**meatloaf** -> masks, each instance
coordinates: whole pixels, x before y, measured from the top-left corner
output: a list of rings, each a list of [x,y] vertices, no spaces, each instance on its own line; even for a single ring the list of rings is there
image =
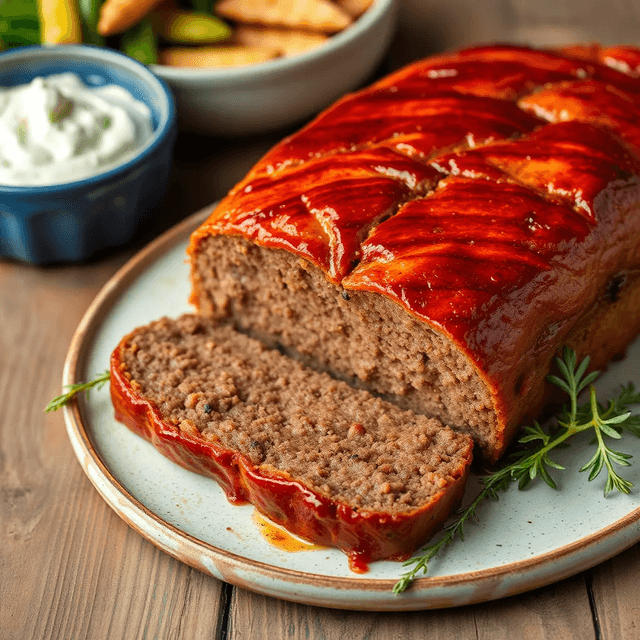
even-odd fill
[[[600,367],[623,351],[640,329],[640,51],[629,47],[573,47],[562,50],[538,50],[513,46],[483,46],[422,60],[336,103],[299,132],[274,147],[227,196],[191,238],[192,300],[200,314],[220,320],[318,369],[367,390],[403,408],[433,417],[473,436],[488,461],[499,459],[520,424],[538,414],[549,396],[545,379],[556,351],[566,343]]]
[[[117,418],[154,444],[165,455],[189,469],[217,479],[232,503],[251,502],[258,510],[290,531],[320,544],[337,546],[348,554],[353,570],[364,570],[368,561],[385,558],[405,559],[440,526],[462,496],[474,445],[469,437],[452,431],[433,419],[402,410],[367,393],[305,367],[226,326],[189,314],[176,320],[160,319],[125,336],[113,353],[111,363],[111,392]]]

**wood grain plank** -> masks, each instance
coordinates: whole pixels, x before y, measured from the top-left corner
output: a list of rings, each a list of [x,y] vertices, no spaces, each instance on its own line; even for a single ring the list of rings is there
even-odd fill
[[[10,263],[1,263],[0,271],[0,358],[4,366],[0,367],[0,396],[4,405],[0,417],[0,450],[2,454],[0,473],[0,524],[3,543],[0,553],[3,571],[12,583],[11,595],[0,602],[0,627],[22,638],[23,626],[33,625],[33,600],[43,593],[47,580],[43,579],[43,555],[63,541],[56,536],[64,533],[58,510],[67,498],[63,493],[70,478],[68,471],[75,463],[60,417],[52,418],[41,413],[46,401],[59,392],[62,365],[67,346],[76,324],[95,293],[97,285],[91,285],[84,274],[80,279],[73,268],[41,269]],[[100,283],[114,268],[114,264],[106,263],[92,271]],[[80,477],[78,468],[72,476],[77,481]]]
[[[588,640],[595,637],[586,587],[582,576],[577,576],[555,585],[526,594],[489,603],[445,610],[402,613],[379,613],[324,610],[316,607],[284,602],[240,589],[234,589],[230,613],[229,640],[261,640],[265,638],[276,638],[284,640],[385,640],[393,639],[416,640],[427,637],[431,640],[541,640],[546,639]]]
[[[640,636],[640,600],[638,596],[638,581],[640,574],[640,544],[636,544],[628,550],[594,569],[592,585],[595,605],[603,640],[637,640]]]
[[[568,640],[597,640],[584,575],[581,574],[560,582],[525,594],[475,607],[479,640],[553,640],[561,638]]]
[[[82,315],[100,287],[132,251],[128,250],[102,262],[84,266],[41,269],[10,263],[0,263],[0,392],[4,409],[0,416],[0,534],[4,543],[0,548],[0,625],[2,640],[82,638],[215,638],[221,598],[221,583],[177,562],[142,539],[113,513],[87,480],[70,447],[61,414],[43,414],[42,410],[47,401],[59,392],[62,367],[68,344]]]

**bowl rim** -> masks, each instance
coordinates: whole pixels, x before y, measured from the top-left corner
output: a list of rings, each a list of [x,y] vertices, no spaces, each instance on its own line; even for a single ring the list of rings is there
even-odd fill
[[[106,182],[129,171],[155,151],[165,140],[176,126],[176,109],[173,94],[164,80],[156,75],[145,65],[119,51],[95,45],[84,44],[52,45],[38,44],[13,48],[0,52],[0,61],[13,57],[18,58],[32,58],[34,53],[37,57],[46,58],[49,52],[51,62],[59,61],[64,55],[68,55],[76,60],[89,59],[106,67],[113,61],[136,67],[141,71],[142,78],[166,104],[166,116],[161,119],[148,142],[136,155],[125,162],[114,167],[83,179],[48,185],[0,185],[0,194],[25,195],[51,194],[91,187],[100,183]]]
[[[317,47],[302,52],[290,57],[283,57],[238,67],[210,68],[172,67],[158,64],[150,65],[154,72],[160,77],[169,81],[188,81],[203,80],[227,82],[232,81],[242,81],[249,82],[258,78],[263,79],[297,67],[312,63],[343,48],[353,41],[367,33],[369,29],[378,23],[395,9],[397,0],[373,0],[373,4],[349,26],[336,34],[330,36],[328,40]]]

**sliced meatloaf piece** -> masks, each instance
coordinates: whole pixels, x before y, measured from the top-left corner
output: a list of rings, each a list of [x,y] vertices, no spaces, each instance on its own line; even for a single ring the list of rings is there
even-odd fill
[[[352,568],[362,570],[371,559],[405,559],[438,529],[462,497],[474,445],[469,437],[452,431],[435,420],[399,408],[308,368],[230,328],[190,314],[176,320],[162,319],[133,331],[120,342],[111,358],[111,392],[117,419],[153,443],[160,452],[186,468],[216,479],[232,503],[251,502],[262,514],[296,534],[319,544],[338,547],[348,554]]]
[[[431,416],[472,435],[490,462],[502,455],[519,425],[535,416],[549,397],[545,377],[559,348],[568,343],[600,369],[640,332],[640,51],[627,47],[578,47],[557,51],[511,46],[483,46],[422,60],[335,104],[314,121],[272,149],[229,194],[191,238],[192,302],[200,313],[229,321],[242,331],[401,406]]]

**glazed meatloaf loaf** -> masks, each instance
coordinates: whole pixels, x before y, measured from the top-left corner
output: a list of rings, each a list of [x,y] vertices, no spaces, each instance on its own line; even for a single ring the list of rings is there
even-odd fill
[[[557,350],[566,343],[601,367],[622,351],[640,329],[640,51],[630,48],[575,47],[559,51],[488,45],[420,61],[335,104],[300,131],[273,148],[230,193],[191,238],[192,300],[201,314],[218,319],[318,369],[472,435],[490,462],[502,455],[518,425],[539,413],[548,396],[545,378]]]
[[[439,527],[462,496],[474,444],[468,436],[454,432],[436,421],[401,409],[321,373],[309,369],[231,329],[198,316],[187,315],[175,320],[161,319],[126,336],[114,351],[111,363],[111,391],[117,418],[154,444],[165,455],[189,469],[215,478],[233,503],[251,502],[265,515],[295,533],[320,544],[335,546],[348,553],[352,569],[363,571],[369,561],[383,558],[404,559]]]

